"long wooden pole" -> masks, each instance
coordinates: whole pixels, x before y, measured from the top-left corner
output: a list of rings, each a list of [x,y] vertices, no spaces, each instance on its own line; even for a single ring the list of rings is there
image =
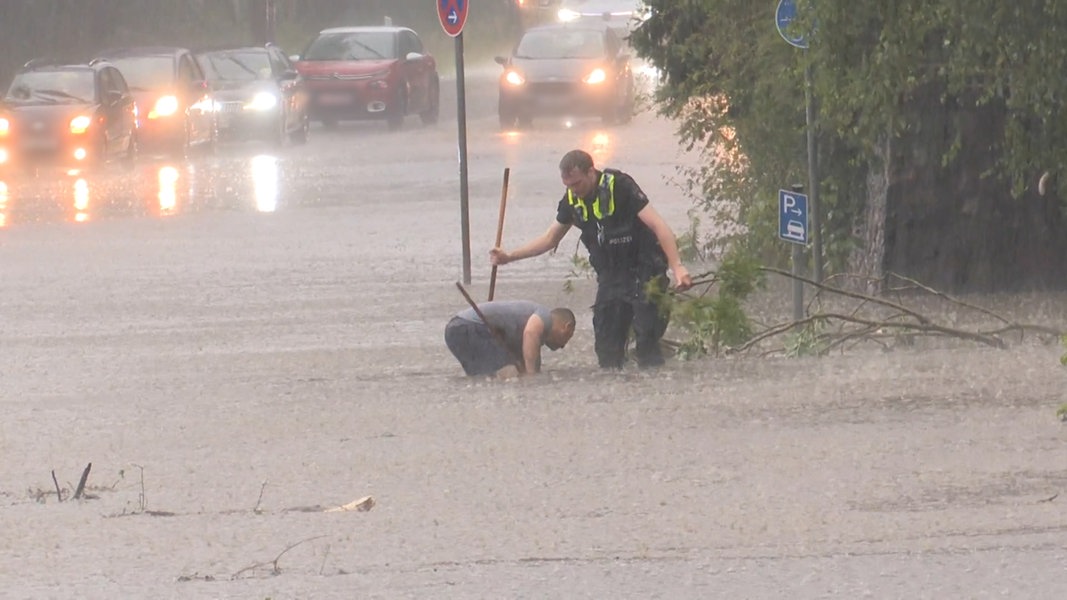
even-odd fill
[[[498,225],[494,247],[501,247],[502,239],[508,191],[509,178],[510,168],[505,166],[503,174],[503,182],[499,210]],[[492,267],[488,295],[488,300],[491,301],[494,299],[498,265],[493,265]]]

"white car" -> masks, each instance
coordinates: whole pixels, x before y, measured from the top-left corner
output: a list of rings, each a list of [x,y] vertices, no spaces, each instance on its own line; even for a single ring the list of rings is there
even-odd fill
[[[648,18],[650,9],[640,0],[561,0],[557,13],[557,17],[560,22],[599,22],[608,24],[621,37],[626,38],[635,27]]]

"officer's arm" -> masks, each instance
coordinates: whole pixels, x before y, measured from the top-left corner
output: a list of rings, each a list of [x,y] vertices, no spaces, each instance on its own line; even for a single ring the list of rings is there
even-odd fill
[[[540,255],[557,247],[559,243],[569,230],[570,225],[561,223],[557,221],[553,221],[552,225],[541,235],[531,240],[522,246],[509,252],[501,248],[493,248],[490,252],[491,263],[495,265],[501,265],[531,257]]]
[[[692,280],[687,270],[682,263],[677,245],[676,237],[670,227],[649,203],[639,212],[638,216],[644,224],[652,230],[656,237],[667,258],[669,266],[675,277],[675,283],[677,291],[684,291],[692,286]]]
[[[535,314],[528,320],[523,332],[522,351],[523,349],[523,358],[525,365],[525,374],[534,374],[539,372],[541,360],[541,350],[545,324],[539,316]]]

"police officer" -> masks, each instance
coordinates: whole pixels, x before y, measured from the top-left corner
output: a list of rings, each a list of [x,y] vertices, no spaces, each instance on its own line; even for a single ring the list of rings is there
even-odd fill
[[[680,258],[674,233],[650,203],[647,197],[630,175],[614,169],[595,169],[591,155],[581,150],[573,150],[564,155],[559,166],[566,191],[558,206],[556,219],[544,234],[509,252],[497,247],[490,251],[491,264],[500,265],[542,254],[556,247],[572,226],[579,228],[598,282],[593,318],[596,354],[601,368],[623,368],[629,332],[632,326],[636,339],[636,357],[640,367],[654,367],[662,365],[664,361],[659,342],[667,328],[667,318],[646,295],[646,286],[651,283],[665,289],[668,283],[667,269],[673,274],[676,290],[683,291],[692,286],[691,277]]]

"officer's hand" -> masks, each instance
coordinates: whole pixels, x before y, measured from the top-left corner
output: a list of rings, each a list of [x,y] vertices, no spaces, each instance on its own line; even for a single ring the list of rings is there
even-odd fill
[[[684,292],[692,287],[692,279],[685,266],[680,264],[672,269],[675,281],[675,290],[679,292]]]
[[[490,256],[490,261],[492,265],[504,265],[511,261],[507,252],[501,248],[497,247],[490,250],[489,254]]]

